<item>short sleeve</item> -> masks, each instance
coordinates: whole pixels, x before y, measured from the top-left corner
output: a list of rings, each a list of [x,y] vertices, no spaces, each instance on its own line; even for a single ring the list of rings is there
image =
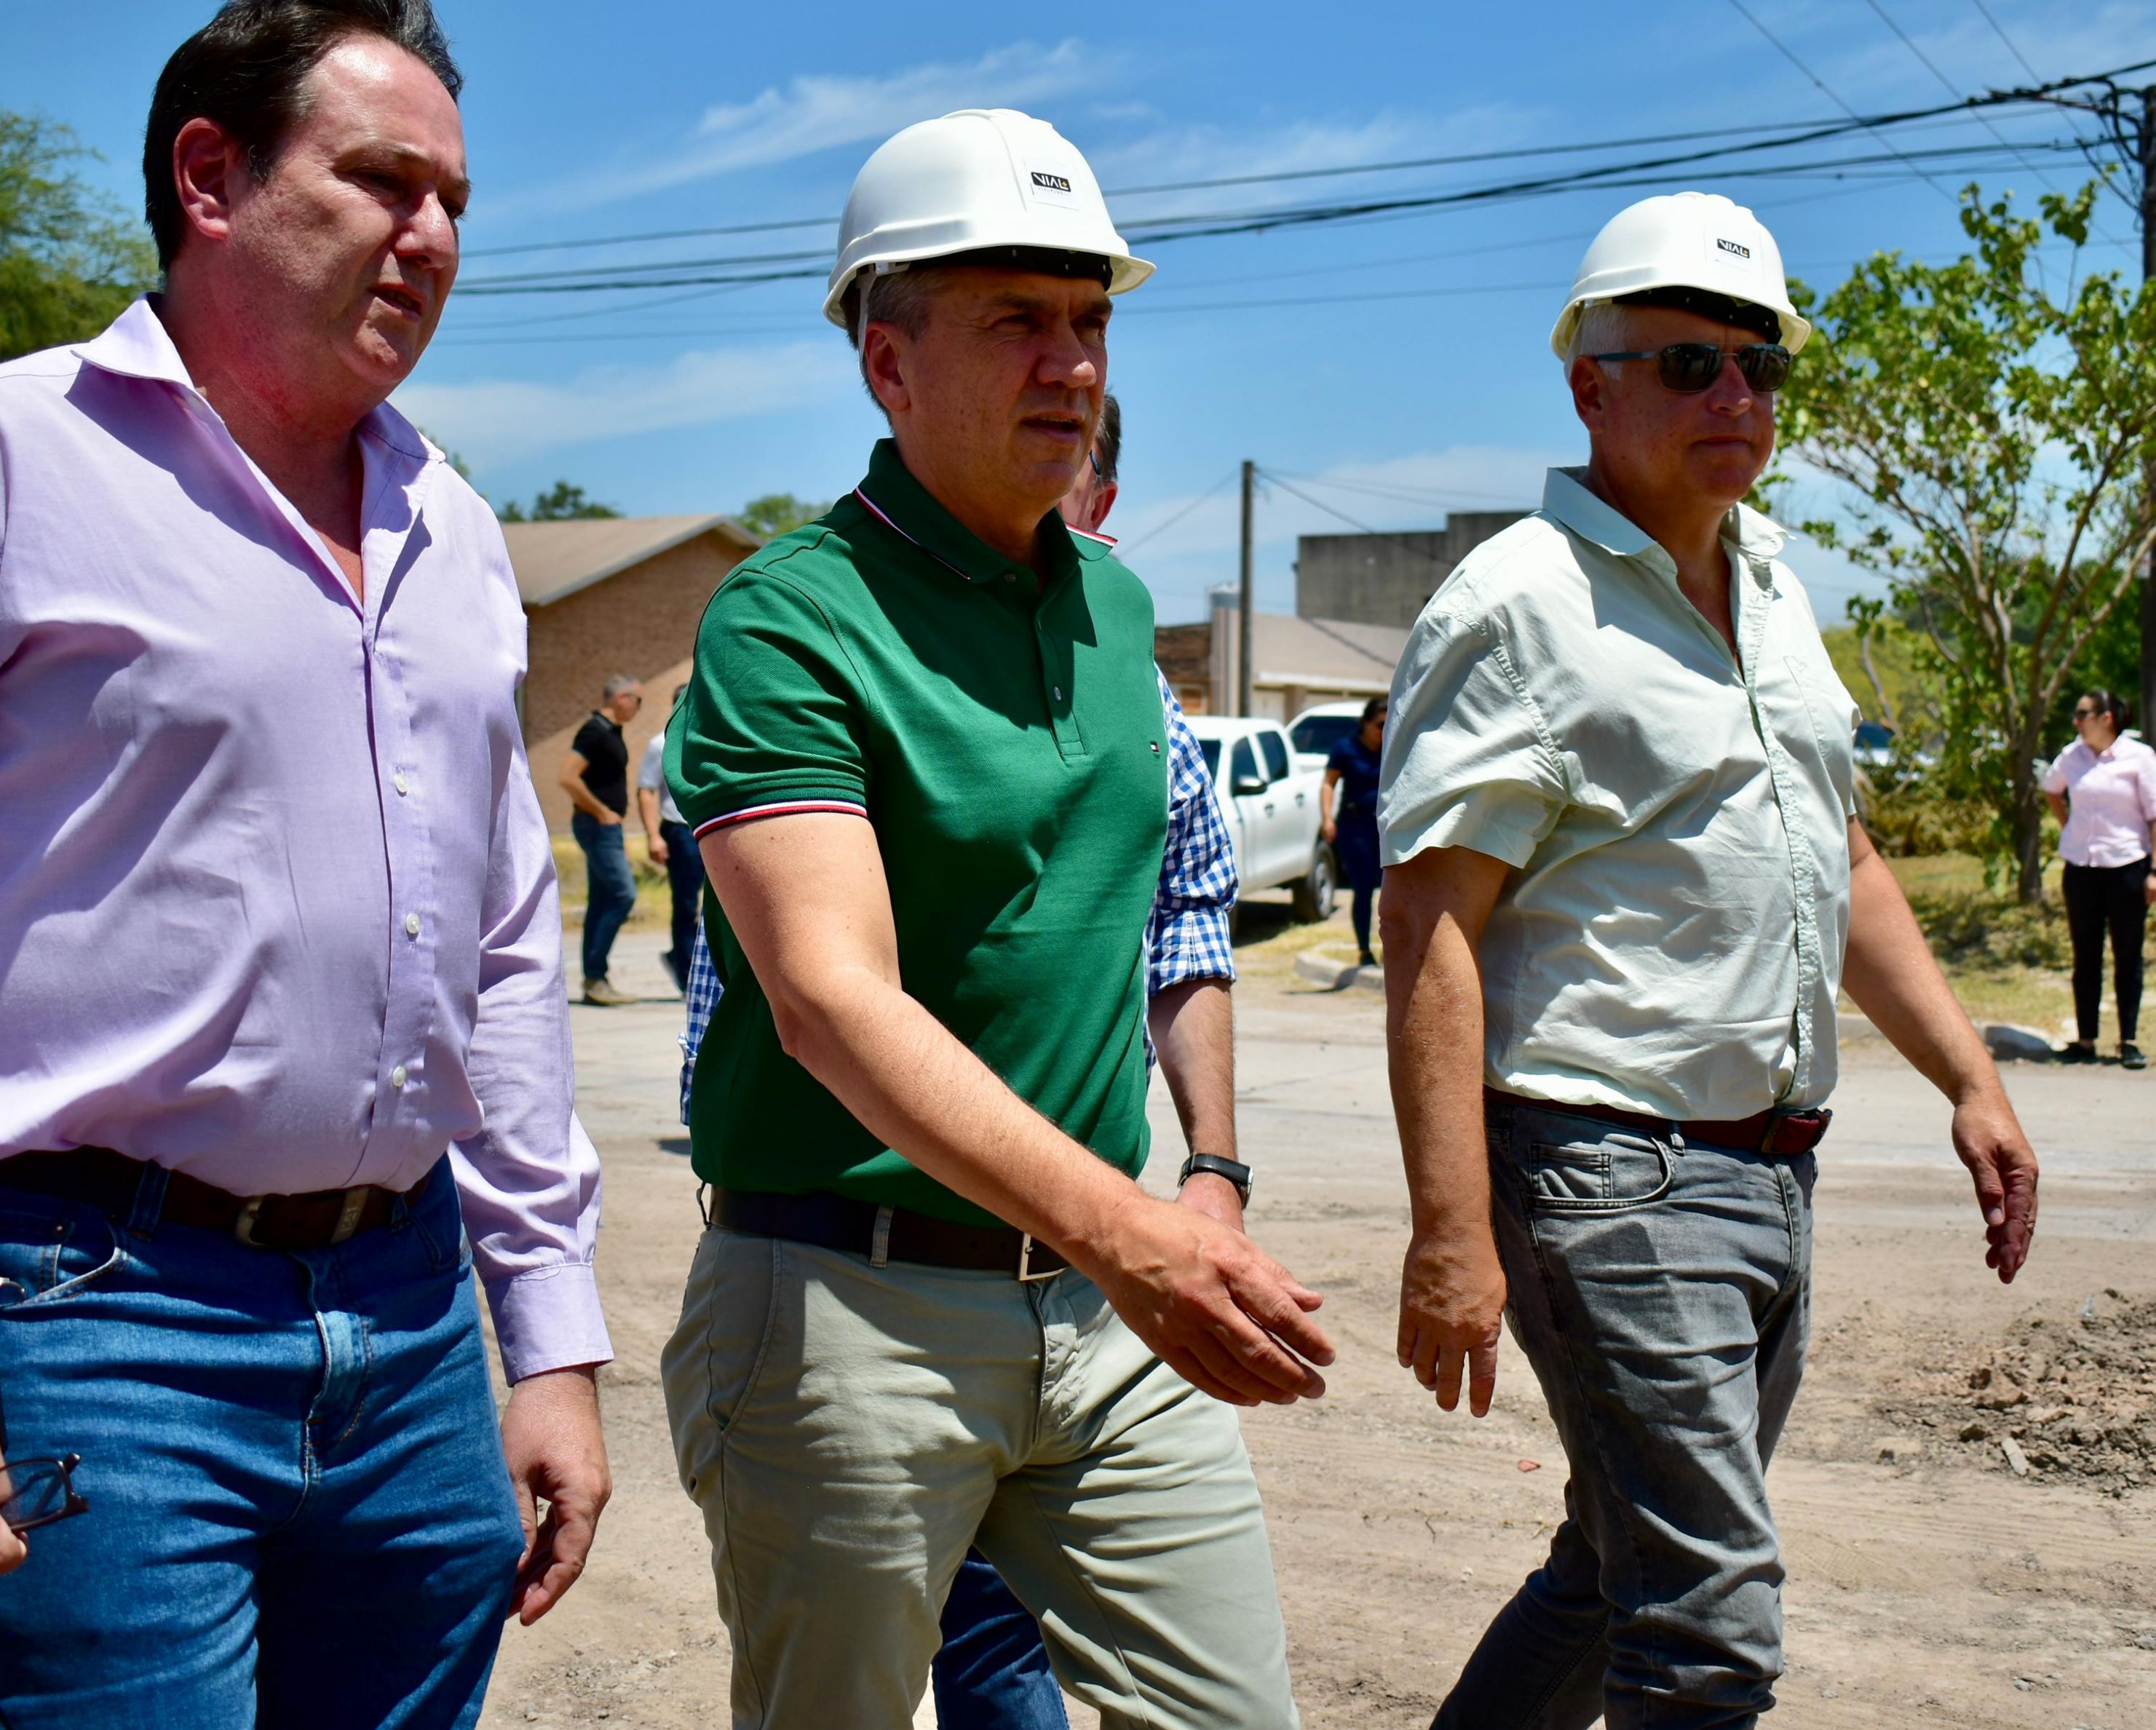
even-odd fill
[[[1396,865],[1432,847],[1466,847],[1517,868],[1526,865],[1568,802],[1568,789],[1549,732],[1492,622],[1430,609],[1417,622],[1394,677],[1380,775],[1378,811],[1383,863]]]
[[[647,743],[641,757],[636,783],[639,789],[661,791],[665,787],[664,767],[665,735],[655,734]]]
[[[2066,768],[2066,758],[2071,749],[2071,745],[2054,759],[2042,778],[2041,787],[2043,792],[2055,795],[2066,793],[2068,785]],[[2145,787],[2149,782],[2150,777],[2144,771],[2143,780]]]
[[[2141,815],[2143,822],[2156,823],[2156,752],[2140,755],[2139,761],[2140,767],[2139,782],[2141,798]]]
[[[588,717],[579,728],[572,742],[572,750],[584,759],[587,763],[595,765],[602,762],[606,753],[607,740],[603,724],[595,717]]]
[[[824,609],[797,584],[767,570],[738,571],[712,597],[698,631],[693,679],[668,728],[665,767],[675,803],[699,837],[729,822],[800,811],[839,810],[866,814],[867,787],[861,685]]]

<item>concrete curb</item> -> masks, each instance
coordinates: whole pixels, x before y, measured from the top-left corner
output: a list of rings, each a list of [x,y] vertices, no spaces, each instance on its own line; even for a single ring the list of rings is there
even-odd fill
[[[1295,957],[1296,975],[1329,990],[1360,989],[1383,994],[1385,984],[1382,966],[1362,967],[1351,961],[1344,961],[1324,952],[1304,952]]]

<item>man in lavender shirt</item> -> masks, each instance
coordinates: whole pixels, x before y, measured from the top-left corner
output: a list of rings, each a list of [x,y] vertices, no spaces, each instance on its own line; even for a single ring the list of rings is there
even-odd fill
[[[85,1512],[34,1531],[0,1590],[0,1720],[16,1730],[164,1726],[426,1727],[474,1723],[505,1614],[542,1615],[578,1577],[608,1489],[593,1372],[610,1354],[593,1280],[599,1166],[574,1116],[557,887],[515,712],[524,625],[501,537],[486,506],[385,399],[420,357],[454,277],[466,180],[454,68],[425,0],[235,0],[177,52],[157,84],[145,143],[149,213],[167,281],[93,341],[0,366],[0,1382],[15,1460],[74,1454]],[[497,1430],[474,1286],[490,1297],[511,1392]]]

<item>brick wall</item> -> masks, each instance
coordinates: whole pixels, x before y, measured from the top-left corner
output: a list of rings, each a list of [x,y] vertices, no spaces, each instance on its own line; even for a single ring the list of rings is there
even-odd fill
[[[627,730],[632,776],[645,742],[665,724],[672,688],[690,676],[696,629],[708,597],[746,552],[715,533],[706,533],[547,606],[527,611],[530,666],[525,689],[525,737],[541,803],[551,829],[567,830],[572,807],[557,783],[560,767],[578,727],[598,705],[605,679],[617,671],[635,675],[645,685],[645,707]]]
[[[1186,713],[1202,714],[1211,711],[1210,623],[1156,626],[1156,661]]]

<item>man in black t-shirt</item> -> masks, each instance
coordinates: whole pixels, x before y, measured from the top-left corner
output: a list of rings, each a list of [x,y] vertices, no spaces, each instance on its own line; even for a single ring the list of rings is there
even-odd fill
[[[610,1007],[634,1001],[607,980],[611,942],[635,904],[635,882],[625,854],[623,823],[628,806],[628,748],[621,730],[639,711],[643,699],[639,682],[629,675],[615,674],[604,683],[601,706],[580,727],[562,768],[558,782],[575,807],[572,831],[584,855],[588,870],[588,897],[583,930],[583,1001]]]

